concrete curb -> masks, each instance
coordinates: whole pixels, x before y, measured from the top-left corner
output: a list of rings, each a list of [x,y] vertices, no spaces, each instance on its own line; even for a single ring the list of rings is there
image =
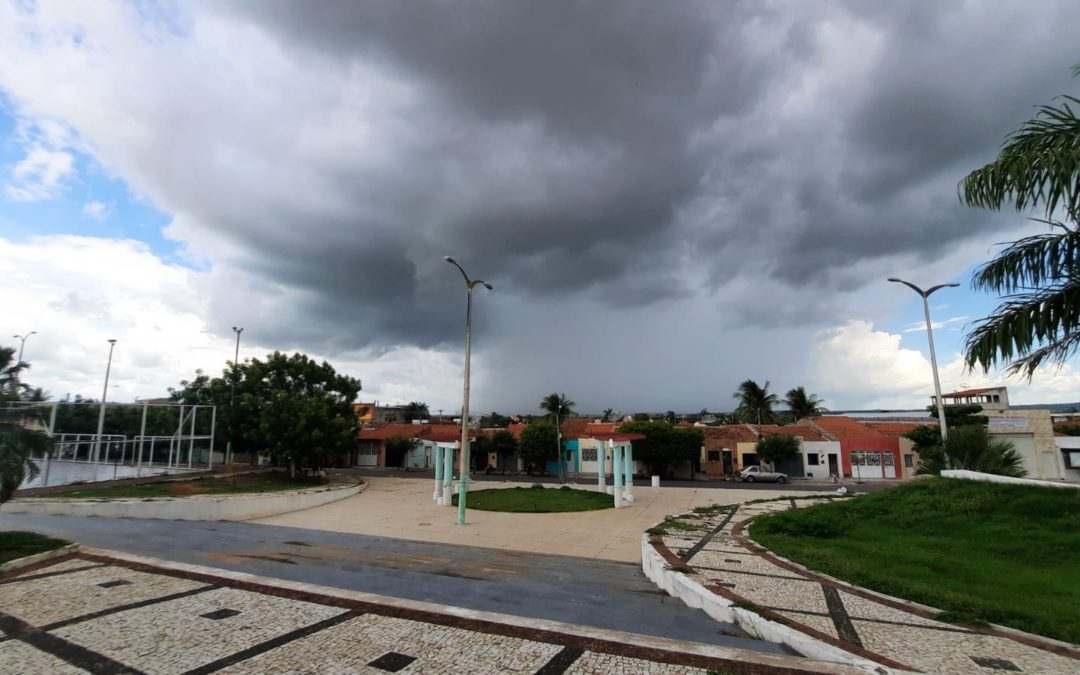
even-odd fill
[[[849,668],[843,664],[819,662],[793,656],[781,656],[740,649],[637,634],[567,623],[450,606],[261,576],[252,574],[140,556],[110,550],[79,547],[82,554],[182,573],[217,577],[243,584],[251,584],[313,595],[381,605],[386,607],[504,625],[531,631],[544,631],[607,642],[736,662],[758,667],[764,672],[775,670],[799,673],[818,673],[842,675],[856,675],[867,671]]]
[[[650,539],[646,532],[642,537],[642,568],[645,575],[659,587],[691,607],[701,609],[715,620],[735,624],[752,636],[767,641],[786,645],[814,660],[841,664],[855,668],[859,672],[881,675],[908,672],[886,667],[814,638],[792,628],[768,619],[750,610],[735,606],[731,601],[707,589],[687,574],[673,570]]]
[[[202,521],[242,521],[302,510],[344,499],[360,493],[367,487],[366,483],[347,485],[337,484],[296,490],[262,493],[223,495],[196,495],[188,497],[169,497],[146,499],[131,498],[121,499],[64,499],[32,498],[12,500],[0,506],[0,511],[7,513],[27,513],[49,515],[64,515]]]
[[[13,571],[41,563],[56,558],[76,553],[80,550],[79,544],[69,544],[62,547],[52,550],[9,561],[0,565],[0,575],[4,575]]]
[[[941,476],[947,478],[960,479],[1018,485],[1024,485],[1040,487],[1048,487],[1080,489],[1080,484],[1057,481],[1010,477],[966,470],[942,470]]]

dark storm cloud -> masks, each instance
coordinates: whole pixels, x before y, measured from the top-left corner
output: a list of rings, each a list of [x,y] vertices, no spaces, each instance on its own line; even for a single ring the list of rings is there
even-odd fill
[[[343,159],[299,167],[317,174],[347,215],[304,202],[251,219],[209,209],[203,218],[231,231],[251,252],[246,268],[317,296],[279,329],[282,336],[340,320],[356,343],[438,345],[457,323],[461,291],[440,258],[449,252],[506,293],[554,298],[584,297],[611,308],[630,308],[700,293],[688,278],[706,278],[713,292],[741,280],[763,280],[778,293],[817,290],[813,306],[792,301],[790,311],[760,311],[770,297],[730,305],[731,318],[763,323],[820,321],[833,293],[847,293],[871,281],[851,271],[858,262],[907,255],[934,259],[979,228],[1003,223],[959,206],[954,187],[963,174],[989,158],[1003,135],[1029,114],[1031,105],[1068,86],[1069,45],[1048,38],[1079,14],[1067,4],[1025,15],[1024,31],[1017,30],[1018,10],[990,10],[953,3],[796,3],[785,6],[705,2],[272,2],[209,6],[267,31],[293,58],[343,74],[359,63],[415,90],[418,102],[397,112],[384,163],[375,165]],[[839,78],[820,93],[791,101],[832,77]],[[851,32],[824,30],[843,23]]]

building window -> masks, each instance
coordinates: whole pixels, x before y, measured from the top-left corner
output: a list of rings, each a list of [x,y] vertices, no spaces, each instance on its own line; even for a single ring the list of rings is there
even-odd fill
[[[807,464],[811,466],[815,466],[819,465],[820,460],[819,455],[815,454],[809,454],[805,457],[807,457]]]
[[[716,450],[707,450],[707,461],[712,462],[716,462],[720,461],[720,451]]]
[[[597,461],[597,448],[585,448],[583,450],[582,461],[590,461],[594,462]]]
[[[906,468],[914,468],[913,459],[913,454],[904,454],[904,463]]]

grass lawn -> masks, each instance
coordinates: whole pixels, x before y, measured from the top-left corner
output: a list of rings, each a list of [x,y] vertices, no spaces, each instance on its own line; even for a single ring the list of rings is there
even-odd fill
[[[989,622],[1080,644],[1080,490],[1007,485],[963,480],[934,478],[909,483],[881,492],[755,519],[749,531],[752,538],[778,554],[814,569],[865,587],[942,609],[944,620],[970,623]]]
[[[34,533],[17,531],[0,531],[0,564],[39,553],[56,549],[69,544],[66,540],[57,539]]]
[[[466,502],[467,508],[479,510],[530,513],[569,512],[613,508],[613,497],[599,492],[573,489],[565,486],[557,489],[540,488],[511,488],[470,491]],[[452,498],[457,505],[457,494]]]
[[[290,479],[285,473],[268,473],[246,474],[234,477],[204,478],[191,480],[169,481],[110,487],[74,486],[71,490],[35,496],[41,498],[135,498],[178,497],[205,494],[227,494],[269,492],[321,486],[327,482],[322,479]]]

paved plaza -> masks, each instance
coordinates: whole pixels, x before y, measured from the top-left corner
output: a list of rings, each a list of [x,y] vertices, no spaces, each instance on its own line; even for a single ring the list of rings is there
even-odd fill
[[[385,598],[202,568],[91,551],[47,562],[0,578],[0,667],[2,673],[376,673],[521,673],[549,675],[564,673],[706,673],[710,671],[784,673],[854,671],[797,658],[625,634]]]
[[[364,477],[371,484],[363,493],[331,504],[256,520],[258,523],[401,538],[418,541],[456,544],[639,563],[642,532],[668,515],[708,504],[734,504],[749,500],[793,494],[782,490],[649,487],[634,487],[635,502],[628,508],[570,513],[524,514],[469,510],[467,526],[456,525],[456,508],[440,507],[432,502],[433,481],[416,478]],[[473,489],[527,486],[531,483],[486,481],[472,484]],[[580,482],[575,487],[595,490],[595,482]]]
[[[743,528],[753,516],[809,506],[826,498],[778,500],[744,504],[706,518],[685,518],[695,529],[675,529],[651,539],[656,548],[671,565],[694,570],[693,578],[708,590],[742,606],[753,606],[762,615],[859,656],[895,669],[944,674],[1011,672],[1070,674],[1080,672],[1080,651],[1063,644],[1014,631],[958,625],[935,620],[936,610],[883,596],[810,571],[774,555],[748,540]]]

